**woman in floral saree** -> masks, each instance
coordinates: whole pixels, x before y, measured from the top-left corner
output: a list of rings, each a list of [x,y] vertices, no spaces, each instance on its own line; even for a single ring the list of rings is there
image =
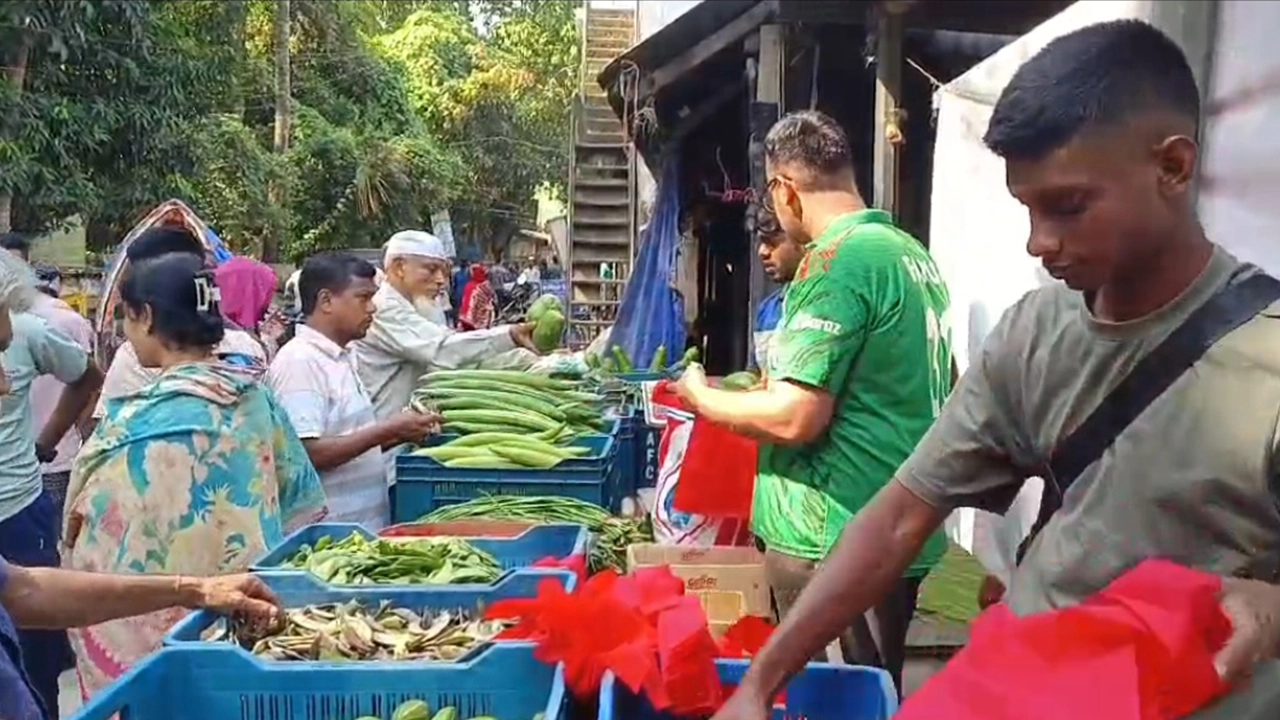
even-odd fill
[[[141,391],[107,402],[106,414],[76,460],[67,499],[64,564],[73,569],[100,572],[205,576],[241,571],[284,538],[287,532],[323,516],[325,499],[319,479],[294,431],[271,395],[258,382],[261,366],[233,355],[215,360],[211,354],[223,333],[216,284],[200,258],[186,253],[170,253],[130,267],[119,292],[125,312],[125,333],[144,366],[161,368],[161,374]],[[162,636],[185,612],[178,608],[71,631],[83,696],[92,696],[161,644]]]

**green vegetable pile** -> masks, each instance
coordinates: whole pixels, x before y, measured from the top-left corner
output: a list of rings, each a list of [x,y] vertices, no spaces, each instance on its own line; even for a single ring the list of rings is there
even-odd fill
[[[585,435],[602,432],[605,426],[603,397],[580,382],[515,371],[483,370],[453,370],[427,373],[419,379],[419,388],[413,394],[410,407],[421,412],[439,412],[443,417],[444,431],[464,436],[446,444],[417,450],[414,454],[430,457],[448,467],[501,469],[506,468],[549,469],[568,459],[585,455],[590,449],[572,445],[573,441]]]
[[[632,360],[621,346],[613,345],[608,353],[602,357],[592,353],[585,354],[584,359],[585,364],[599,375],[606,376],[622,373],[631,373],[637,371]],[[689,347],[675,365],[668,366],[668,352],[665,345],[660,345],[657,349],[648,369],[649,372],[657,372],[681,370],[699,359],[701,353],[697,347]]]
[[[398,705],[389,720],[460,720],[461,717],[456,707],[443,707],[433,715],[428,704],[421,700],[410,700]],[[354,720],[384,720],[376,716],[363,716]],[[469,720],[496,720],[498,719],[488,716],[476,716]],[[543,713],[537,713],[532,720],[543,720]]]
[[[356,532],[345,539],[335,542],[330,536],[322,537],[312,546],[305,546],[282,564],[283,568],[306,570],[325,582],[337,584],[456,584],[493,582],[504,572],[496,559],[465,541],[457,538],[422,538],[409,541],[369,540]]]
[[[542,523],[565,523],[583,525],[595,535],[588,568],[593,572],[606,569],[625,571],[627,547],[631,544],[653,542],[653,535],[647,517],[631,518],[620,518],[591,503],[571,498],[547,496],[487,496],[466,502],[440,508],[420,518],[417,522],[426,523],[471,519],[509,520]]]

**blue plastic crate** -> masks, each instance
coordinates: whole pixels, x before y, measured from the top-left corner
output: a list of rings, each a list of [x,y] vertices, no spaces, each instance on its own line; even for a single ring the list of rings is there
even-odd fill
[[[350,720],[369,715],[388,720],[398,704],[411,699],[424,700],[433,710],[448,706],[457,707],[461,720],[488,715],[503,720],[531,720],[537,713],[545,713],[546,720],[562,720],[568,713],[562,669],[536,661],[531,643],[501,644],[469,661],[451,664],[399,663],[393,668],[384,663],[352,663],[317,666],[312,664],[280,663],[266,668],[234,653],[197,653],[175,648],[164,649],[135,666],[114,684],[93,698],[72,720],[109,720],[118,712],[126,720]]]
[[[785,706],[775,706],[771,720],[886,720],[896,713],[898,706],[897,694],[888,672],[876,668],[818,663],[811,663],[786,687]],[[613,677],[612,673],[607,673],[601,687],[598,720],[681,720],[672,715],[656,711],[645,697],[633,694]],[[721,683],[735,686],[741,679],[749,664],[747,660],[716,660]]]
[[[608,435],[595,435],[582,438],[577,442],[592,446],[593,452],[586,457],[566,460],[549,470],[448,468],[427,457],[402,453],[395,458],[396,501],[392,511],[393,522],[410,522],[441,507],[474,499],[485,495],[562,496],[580,499],[605,507],[610,507],[610,493],[615,473],[621,470],[617,460],[619,423],[615,420]]]
[[[576,586],[576,575],[562,572],[509,574],[491,586],[462,585],[410,586],[371,585],[340,587],[325,584],[309,574],[293,572],[266,572],[258,575],[277,595],[286,609],[309,605],[355,601],[374,608],[384,601],[417,612],[427,609],[455,609],[478,610],[504,599],[536,597],[539,586],[545,581],[559,582],[569,591]],[[211,611],[201,610],[189,615],[173,626],[164,638],[164,645],[198,650],[236,653],[259,665],[274,667],[279,662],[259,659],[247,651],[231,643],[212,643],[202,640],[202,635],[210,628],[223,622],[223,617]],[[333,663],[312,662],[307,665],[315,666]],[[390,661],[391,666],[401,662]]]
[[[494,557],[505,570],[525,568],[547,557],[562,558],[587,552],[590,533],[584,526],[564,524],[549,524],[532,527],[514,538],[468,538],[467,542]],[[258,560],[251,568],[256,571],[271,571],[302,572],[297,570],[282,568],[283,563],[306,545],[313,545],[326,535],[336,541],[342,540],[355,533],[372,540],[377,535],[358,524],[340,523],[318,523],[301,528],[293,533],[278,546]],[[355,585],[351,587],[369,587],[366,585]]]
[[[636,436],[638,410],[632,406],[624,406],[618,409],[619,430],[618,471],[615,475],[616,483],[612,496],[612,503],[615,507],[620,506],[622,500],[636,494],[638,483],[636,452]]]
[[[632,443],[633,447],[631,472],[634,478],[634,488],[655,488],[659,469],[659,445],[661,440],[663,429],[649,425],[642,411],[637,410],[634,419]]]

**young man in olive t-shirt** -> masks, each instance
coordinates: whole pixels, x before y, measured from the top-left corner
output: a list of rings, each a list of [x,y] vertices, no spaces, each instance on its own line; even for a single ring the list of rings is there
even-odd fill
[[[683,392],[699,414],[762,439],[752,521],[753,532],[766,546],[766,571],[779,615],[785,615],[850,518],[888,483],[936,417],[951,386],[951,351],[944,327],[949,295],[930,256],[916,240],[895,226],[888,212],[867,208],[855,186],[850,149],[842,129],[830,118],[818,112],[798,112],[781,119],[765,138],[770,200],[789,239],[799,242],[801,253],[780,253],[764,238],[760,252],[768,272],[788,283],[780,323],[769,342],[765,390],[743,394],[709,390],[696,370],[682,381]],[[945,551],[945,538],[935,533],[889,598],[845,632],[841,642],[847,662],[885,667],[899,686],[908,626],[913,615],[920,582]]]

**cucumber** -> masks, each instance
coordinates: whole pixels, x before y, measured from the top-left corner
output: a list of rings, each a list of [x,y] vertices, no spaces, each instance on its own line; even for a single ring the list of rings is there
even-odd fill
[[[459,437],[440,447],[477,447],[504,442],[529,440],[531,436],[524,433],[492,432],[482,432]]]
[[[528,433],[528,428],[496,423],[483,423],[460,421],[451,421],[447,419],[442,426],[444,430],[464,435],[493,433],[516,434]]]
[[[473,410],[456,410],[443,413],[446,425],[450,423],[468,423],[502,425],[514,427],[523,427],[536,431],[552,431],[559,428],[560,424],[546,417],[525,411]]]
[[[499,370],[442,370],[430,372],[419,378],[419,384],[430,384],[437,381],[462,380],[495,381],[530,387],[535,389],[555,391],[573,390],[580,386],[577,382],[553,378],[543,375],[521,371]]]
[[[496,469],[527,469],[523,466],[496,455],[491,455],[465,457],[443,462],[444,466],[450,468]]]
[[[661,344],[656,350],[650,365],[650,371],[657,372],[665,370],[667,361],[667,349],[665,344]]]
[[[499,381],[465,380],[438,381],[421,389],[423,396],[433,399],[437,398],[465,396],[475,392],[501,393],[528,397],[545,402],[553,406],[560,404],[565,401],[560,398],[560,391],[546,391],[526,386],[516,385]]]
[[[490,455],[485,446],[453,446],[447,445],[424,448],[413,451],[411,455],[428,457],[440,462],[479,455]]]
[[[522,395],[493,393],[476,391],[462,395],[443,397],[433,400],[432,404],[437,411],[460,410],[483,410],[487,409],[500,410],[520,409],[536,413],[558,422],[567,421],[567,415],[549,403]]]
[[[558,456],[533,450],[527,447],[513,444],[488,445],[488,449],[498,456],[526,467],[538,469],[550,469],[559,464],[563,458]]]
[[[631,360],[624,349],[620,346],[614,345],[611,350],[617,363],[618,372],[623,373],[629,373],[635,371]]]

